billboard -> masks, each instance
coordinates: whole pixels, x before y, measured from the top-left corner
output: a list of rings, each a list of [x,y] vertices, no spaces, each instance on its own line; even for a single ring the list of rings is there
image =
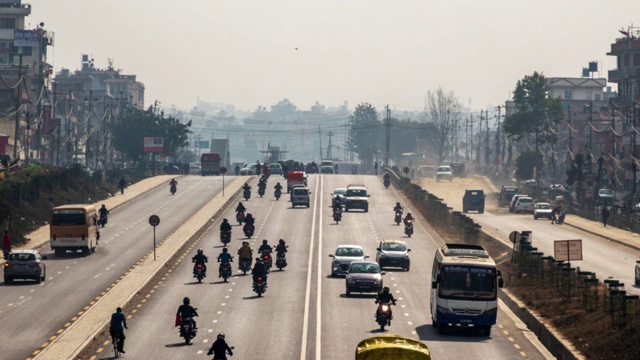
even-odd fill
[[[199,148],[202,149],[204,148],[209,149],[209,141],[205,140],[201,140],[200,142],[199,140]]]
[[[45,138],[49,137],[53,130],[52,115],[52,106],[50,105],[44,105],[43,108],[42,118],[43,122],[43,137],[46,137]]]
[[[144,140],[144,152],[151,153],[160,153],[164,152],[163,139],[162,137],[145,137]]]
[[[38,30],[14,30],[14,46],[23,47],[39,47],[39,37]]]

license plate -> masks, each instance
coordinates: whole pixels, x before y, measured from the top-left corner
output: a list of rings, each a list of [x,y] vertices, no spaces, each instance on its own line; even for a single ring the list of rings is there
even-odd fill
[[[472,323],[472,320],[468,319],[461,319],[460,322],[463,323],[470,323],[468,324]]]

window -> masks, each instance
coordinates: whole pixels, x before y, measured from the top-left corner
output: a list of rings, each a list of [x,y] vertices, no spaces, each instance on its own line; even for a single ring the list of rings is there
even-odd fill
[[[0,18],[0,28],[3,29],[15,29],[16,27],[16,19],[14,18]]]
[[[592,100],[593,95],[591,91],[587,91],[586,96],[586,100]]]
[[[595,94],[594,100],[599,101],[601,100],[601,95],[599,94]]]
[[[22,47],[22,54],[25,56],[31,56],[32,54],[32,47],[28,47],[24,46],[26,47]]]
[[[565,90],[564,93],[564,99],[571,100],[572,98],[572,90]]]
[[[640,66],[640,53],[636,53],[634,54],[633,55],[633,66]]]

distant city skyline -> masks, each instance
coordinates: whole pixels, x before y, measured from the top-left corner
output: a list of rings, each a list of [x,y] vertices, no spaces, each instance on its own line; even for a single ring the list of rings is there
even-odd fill
[[[619,34],[640,19],[640,1],[620,0],[614,8],[600,1],[569,0],[560,2],[549,0],[531,2],[502,0],[439,2],[412,0],[391,3],[379,0],[303,2],[291,0],[252,2],[194,0],[188,3],[160,0],[149,3],[115,0],[105,2],[29,0],[33,13],[25,20],[29,29],[44,21],[46,30],[55,32],[55,46],[49,55],[57,73],[62,68],[79,69],[82,54],[89,54],[98,68],[107,68],[109,58],[126,74],[135,74],[145,86],[146,107],[158,100],[163,106],[189,110],[196,106],[198,98],[206,102],[230,104],[243,111],[254,111],[259,105],[268,107],[286,98],[300,109],[309,109],[317,101],[326,106],[338,106],[347,100],[351,109],[361,102],[368,102],[380,109],[388,104],[397,109],[419,110],[428,91],[441,86],[455,93],[465,107],[477,110],[500,104],[509,99],[517,81],[537,70],[548,77],[579,77],[590,61],[599,62],[599,77],[607,78],[607,71],[616,68],[615,57],[605,55]]]

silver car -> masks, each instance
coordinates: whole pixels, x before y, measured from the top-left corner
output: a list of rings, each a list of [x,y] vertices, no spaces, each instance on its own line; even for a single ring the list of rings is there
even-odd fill
[[[46,276],[46,267],[43,261],[47,257],[42,255],[36,250],[17,250],[10,253],[9,254],[4,266],[4,280],[5,284],[11,284],[14,279],[32,279],[39,283],[45,280]]]
[[[340,201],[343,206],[346,200],[346,188],[336,188],[332,194],[331,193],[332,201],[332,207],[335,207],[336,199],[340,197]]]
[[[341,245],[336,248],[335,253],[328,256],[333,258],[331,265],[331,277],[335,277],[339,274],[345,274],[347,271],[351,262],[356,261],[362,261],[366,258],[369,258],[369,256],[364,254],[363,247],[356,245]]]
[[[388,239],[381,241],[377,249],[376,260],[381,268],[388,267],[399,267],[408,272],[410,268],[410,262],[409,253],[412,249],[408,249],[405,242],[401,240]]]

